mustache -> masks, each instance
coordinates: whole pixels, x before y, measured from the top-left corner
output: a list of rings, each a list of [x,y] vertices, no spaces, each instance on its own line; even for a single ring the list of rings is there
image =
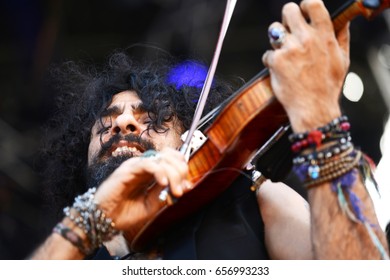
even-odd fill
[[[155,146],[151,141],[144,139],[139,136],[134,134],[130,134],[124,135],[117,134],[112,137],[106,142],[101,144],[101,149],[96,157],[100,158],[104,156],[114,145],[118,145],[120,141],[125,141],[129,143],[136,143],[143,148],[144,151],[154,149],[152,150],[156,150]]]

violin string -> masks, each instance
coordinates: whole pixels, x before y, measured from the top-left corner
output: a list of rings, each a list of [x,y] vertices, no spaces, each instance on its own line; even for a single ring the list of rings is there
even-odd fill
[[[211,122],[220,111],[220,109],[222,105],[219,105],[202,118],[199,122],[197,128],[199,130],[207,124]]]
[[[207,175],[214,174],[219,172],[232,171],[236,172],[250,180],[253,181],[251,176],[249,175],[244,171],[240,169],[231,167],[223,167],[225,168],[221,168],[217,169],[207,172]],[[194,179],[197,180],[195,179],[201,178],[205,176],[205,174],[202,175],[200,175],[192,178]]]

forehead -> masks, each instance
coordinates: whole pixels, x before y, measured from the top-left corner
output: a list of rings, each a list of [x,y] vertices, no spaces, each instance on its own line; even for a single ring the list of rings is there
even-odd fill
[[[107,107],[122,105],[126,104],[133,105],[137,105],[141,103],[142,103],[140,98],[138,96],[134,91],[124,91],[114,95],[109,106]]]

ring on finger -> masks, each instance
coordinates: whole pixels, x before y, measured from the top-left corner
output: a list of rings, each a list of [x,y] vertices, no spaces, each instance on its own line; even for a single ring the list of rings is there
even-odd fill
[[[283,44],[285,40],[286,36],[286,32],[284,28],[278,27],[270,27],[268,31],[268,35],[270,42],[271,45],[275,48],[280,48]]]
[[[165,205],[170,205],[174,204],[175,200],[172,197],[170,193],[169,188],[164,188],[160,193],[158,197],[160,202]]]
[[[141,157],[144,158],[150,158],[157,162],[159,162],[161,158],[160,152],[159,154],[157,151],[153,150],[148,150],[144,152]]]

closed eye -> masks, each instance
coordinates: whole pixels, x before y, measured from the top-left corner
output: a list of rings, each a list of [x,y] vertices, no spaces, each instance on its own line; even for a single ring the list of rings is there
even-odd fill
[[[103,117],[98,121],[96,129],[96,135],[100,135],[109,131],[109,130],[112,126],[112,118],[110,117]]]
[[[148,124],[152,123],[152,120],[149,118],[148,118],[144,120],[143,123],[144,124]]]
[[[98,135],[103,134],[108,132],[111,127],[112,126],[106,126],[101,128],[95,133]]]

